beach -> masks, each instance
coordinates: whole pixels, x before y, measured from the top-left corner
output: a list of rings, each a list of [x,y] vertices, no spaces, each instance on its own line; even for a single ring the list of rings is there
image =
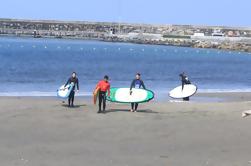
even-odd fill
[[[211,0],[201,4],[196,1],[129,1],[116,1],[112,0],[102,1],[36,1],[37,3],[31,1],[3,0],[0,6],[0,160],[0,166],[251,166],[251,131],[251,81],[250,77],[251,51],[251,30],[249,14],[251,3],[247,0],[232,2]]]
[[[93,41],[21,38],[10,38],[0,38],[0,56],[1,60],[0,71],[1,76],[0,99],[0,160],[2,165],[49,166],[76,166],[80,165],[93,166],[151,166],[155,165],[174,166],[200,166],[204,165],[215,166],[243,166],[251,164],[249,141],[251,137],[249,130],[251,116],[242,119],[242,111],[251,109],[251,93],[250,86],[251,80],[247,79],[251,58],[248,53],[244,53],[204,49],[150,45],[143,45],[124,43],[112,43]],[[155,94],[154,100],[140,105],[137,113],[129,112],[130,104],[122,104],[108,103],[106,114],[97,114],[98,107],[93,105],[91,95],[94,87],[105,75],[109,75],[111,87],[129,87],[137,72],[140,72],[146,88],[152,90]],[[79,81],[80,90],[76,97],[75,108],[69,108],[59,98],[55,97],[56,91],[71,75],[76,70]],[[184,71],[188,76],[190,81],[199,88],[196,95],[188,102],[168,98],[168,92],[181,84],[179,74]]]
[[[181,102],[165,100],[161,101],[151,101],[147,103],[140,104],[138,112],[134,113],[128,112],[129,105],[121,104],[108,103],[106,114],[97,114],[97,106],[94,106],[90,97],[76,97],[75,108],[67,108],[63,102],[54,97],[0,97],[0,147],[0,157],[1,165],[6,165],[10,166],[14,165],[69,166],[87,165],[88,166],[164,166],[185,166],[189,165],[198,166],[243,166],[251,164],[251,160],[250,156],[251,152],[250,140],[251,136],[250,128],[251,122],[251,117],[241,118],[241,111],[251,109],[251,93],[200,93],[191,98],[191,102]],[[197,100],[196,98],[205,98],[206,100]],[[214,100],[216,98],[221,100]]]

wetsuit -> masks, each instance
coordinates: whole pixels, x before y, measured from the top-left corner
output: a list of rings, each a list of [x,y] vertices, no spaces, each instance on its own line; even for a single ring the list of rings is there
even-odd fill
[[[108,96],[110,96],[110,83],[107,81],[101,80],[103,81],[101,81],[97,84],[96,88],[100,88],[99,95],[99,109],[98,113],[102,112],[101,111],[101,107],[103,102],[103,112],[105,111],[106,107],[106,93],[108,90]]]
[[[70,77],[67,82],[66,81],[65,87],[69,84],[73,83],[74,85],[72,89],[68,98],[68,106],[72,106],[73,108],[74,104],[75,89],[77,85],[77,90],[79,90],[79,82],[77,77],[73,78],[74,77]]]
[[[184,85],[188,84],[192,84],[191,83],[187,76],[183,74],[181,74],[182,90],[183,90],[184,86]],[[187,98],[183,98],[184,101],[189,101],[189,97],[185,97]]]
[[[142,88],[143,86],[143,89],[146,89],[144,83],[141,79],[134,79],[131,84],[130,89],[131,92],[132,88]],[[137,111],[138,105],[138,103],[131,103],[131,109]]]

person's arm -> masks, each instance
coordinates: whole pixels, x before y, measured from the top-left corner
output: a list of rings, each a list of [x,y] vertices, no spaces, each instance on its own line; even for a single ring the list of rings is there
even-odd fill
[[[101,82],[98,82],[95,89],[99,88],[100,86],[99,87],[100,83]]]
[[[135,80],[133,80],[130,87],[130,92],[134,86],[135,82]]]
[[[144,90],[145,89],[147,88],[145,86],[143,80],[141,80],[141,84]]]
[[[185,82],[182,78],[182,90],[183,90],[185,83]]]
[[[77,90],[79,91],[79,80],[77,78],[76,82],[77,86]]]
[[[135,80],[133,80],[130,87],[130,96],[132,93],[132,89],[135,85]]]
[[[65,84],[64,87],[66,87],[70,82],[70,77]]]
[[[109,83],[108,90],[108,97],[110,97],[110,85]]]
[[[98,82],[93,92],[94,95],[96,90],[98,87],[99,89],[99,82]]]
[[[186,84],[191,84],[191,82],[187,76],[185,79],[186,80]]]

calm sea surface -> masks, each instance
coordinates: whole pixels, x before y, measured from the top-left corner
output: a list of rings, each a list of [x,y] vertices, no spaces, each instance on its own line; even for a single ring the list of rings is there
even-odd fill
[[[135,73],[140,72],[147,88],[153,90],[158,95],[167,95],[169,90],[180,84],[179,73],[185,71],[188,75],[193,83],[197,85],[200,92],[242,91],[251,91],[251,55],[247,53],[234,52],[217,50],[187,48],[177,47],[120,43],[112,43],[92,41],[45,39],[20,38],[0,37],[0,81],[2,86],[0,86],[0,96],[55,96],[56,89],[67,80],[73,71],[77,72],[79,78],[81,91],[79,95],[90,95],[98,80],[102,79],[105,74],[109,75],[111,79],[111,83],[113,87],[128,87],[135,76]]]

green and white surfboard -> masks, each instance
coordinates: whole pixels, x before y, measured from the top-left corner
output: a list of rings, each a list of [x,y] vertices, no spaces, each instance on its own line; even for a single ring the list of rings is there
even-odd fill
[[[110,97],[107,97],[107,100],[112,102],[125,103],[140,103],[147,102],[153,99],[154,97],[154,93],[152,91],[145,89],[139,89],[133,88],[132,91],[131,95],[130,93],[130,88],[111,88],[110,91]]]

